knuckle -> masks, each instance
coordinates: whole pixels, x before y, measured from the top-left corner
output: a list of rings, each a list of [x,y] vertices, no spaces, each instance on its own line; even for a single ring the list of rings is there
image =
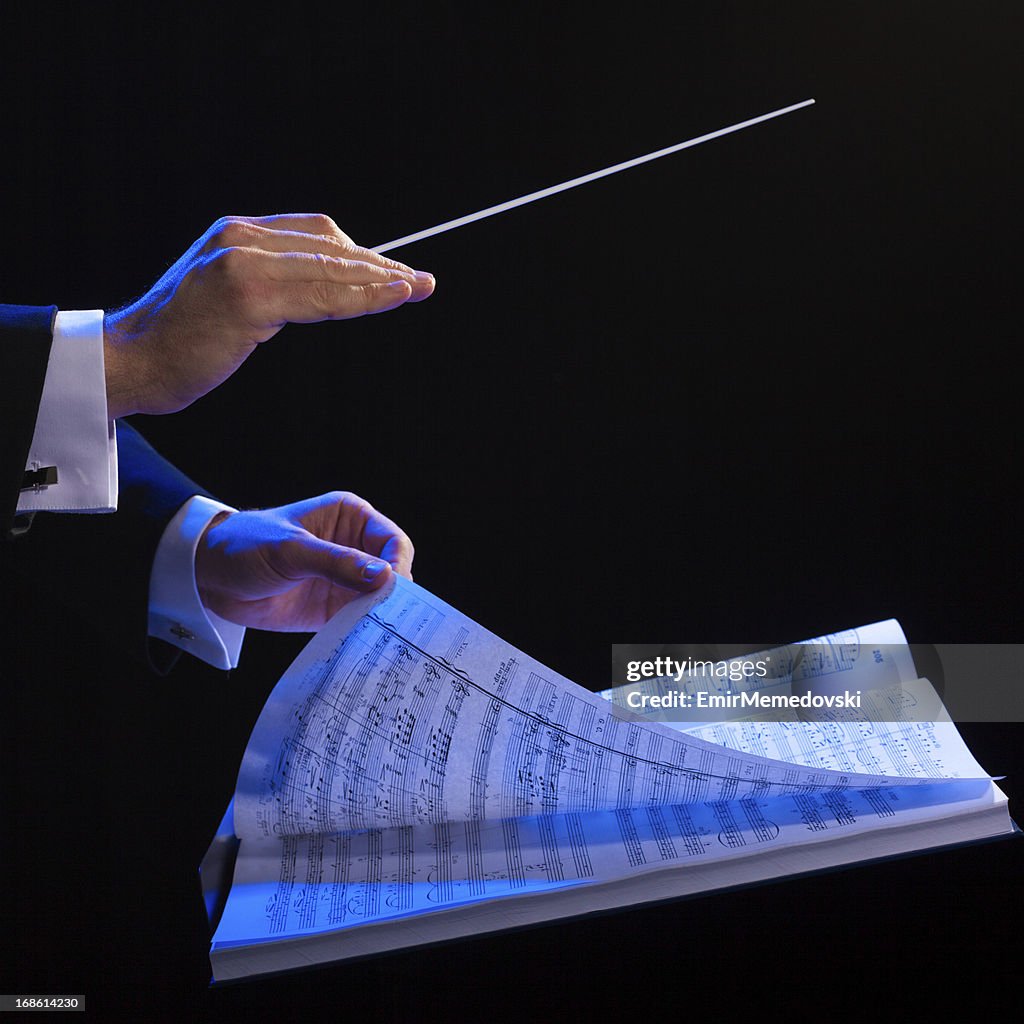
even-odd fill
[[[375,517],[379,516],[379,514],[372,504],[366,499],[357,494],[350,492],[346,492],[346,503],[364,518],[368,520]]]
[[[309,289],[309,304],[317,313],[325,318],[341,315],[337,305],[335,291],[330,282],[323,280],[310,282]]]
[[[253,226],[245,219],[235,216],[229,216],[220,219],[214,238],[218,245],[222,247],[229,247],[241,245],[250,240],[254,232]]]
[[[318,252],[304,254],[304,256],[315,269],[321,274],[328,275],[334,271],[337,267],[338,263],[337,259],[324,253]]]
[[[259,276],[253,273],[248,250],[242,247],[232,246],[219,249],[211,258],[208,265],[216,273],[218,286],[224,300],[238,306],[245,306],[263,300],[269,284]]]
[[[206,234],[210,237],[214,237],[219,235],[233,218],[230,216],[224,216],[217,219],[208,230]]]
[[[231,218],[227,217],[221,217],[216,220],[200,237],[195,244],[198,252],[204,254],[215,250],[222,245],[221,240],[222,234]]]
[[[323,235],[337,236],[341,234],[340,230],[332,218],[322,213],[309,214],[309,228],[311,233]]]
[[[395,269],[379,265],[366,259],[361,259],[362,271],[373,279],[375,283],[388,283],[402,279],[400,275]],[[364,250],[359,256],[370,256]]]
[[[233,281],[241,280],[245,276],[246,253],[244,247],[232,246],[223,246],[213,256],[210,263],[223,277]]]
[[[358,286],[355,291],[357,298],[353,315],[361,315],[382,309],[388,302],[393,301],[389,293],[382,291],[381,286],[370,285]]]

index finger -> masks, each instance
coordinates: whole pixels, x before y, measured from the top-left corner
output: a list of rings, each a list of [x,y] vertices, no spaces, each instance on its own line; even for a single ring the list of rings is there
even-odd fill
[[[368,516],[364,529],[364,548],[368,554],[373,554],[388,562],[397,573],[412,580],[412,565],[415,552],[411,539],[392,521],[375,509]]]
[[[259,217],[245,218],[249,222],[260,226],[293,231],[309,235],[329,238],[341,245],[347,258],[373,263],[379,266],[412,274],[417,272],[410,266],[356,244],[351,237],[341,230],[334,220],[325,214],[283,214]]]

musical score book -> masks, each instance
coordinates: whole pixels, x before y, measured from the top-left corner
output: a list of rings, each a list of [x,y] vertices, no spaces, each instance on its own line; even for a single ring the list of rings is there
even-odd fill
[[[385,588],[350,603],[311,640],[268,697],[244,754],[233,800],[200,869],[213,931],[210,957],[215,984],[433,943],[1013,833],[1005,795],[973,758],[950,720],[734,721],[689,724],[653,721],[610,697],[579,687],[504,642],[417,585],[395,576]],[[902,635],[894,622],[845,633],[836,664],[816,667],[819,674],[878,668],[857,662],[857,653]],[[899,685],[903,704],[935,702],[935,692],[913,672],[911,658],[887,655],[882,669]]]

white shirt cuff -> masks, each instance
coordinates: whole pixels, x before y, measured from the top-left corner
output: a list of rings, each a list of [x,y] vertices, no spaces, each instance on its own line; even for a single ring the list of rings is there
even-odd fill
[[[246,628],[227,621],[205,608],[200,599],[195,578],[195,555],[201,535],[212,518],[220,512],[235,510],[216,501],[197,495],[189,499],[178,511],[165,528],[154,558],[150,580],[149,601],[149,635],[173,644],[217,668],[230,669],[236,668]]]
[[[28,471],[52,466],[57,469],[57,482],[20,493],[17,511],[88,512],[115,512],[118,488],[115,427],[107,415],[103,352],[103,311],[86,311],[59,311],[56,316],[52,342],[27,468]]]

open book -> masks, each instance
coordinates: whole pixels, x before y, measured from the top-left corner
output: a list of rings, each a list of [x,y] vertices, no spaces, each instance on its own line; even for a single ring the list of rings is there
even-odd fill
[[[214,930],[211,952],[214,981],[225,981],[691,894],[1013,832],[1005,796],[972,757],[950,721],[741,721],[689,724],[652,721],[601,694],[589,692],[534,661],[413,583],[399,579],[347,606],[313,638],[279,682],[258,719],[244,756],[232,805],[201,868]],[[908,656],[885,665],[910,703],[936,699]],[[892,622],[845,635],[852,653],[881,630],[890,641],[899,628]],[[217,895],[222,875],[231,880],[226,902]]]

